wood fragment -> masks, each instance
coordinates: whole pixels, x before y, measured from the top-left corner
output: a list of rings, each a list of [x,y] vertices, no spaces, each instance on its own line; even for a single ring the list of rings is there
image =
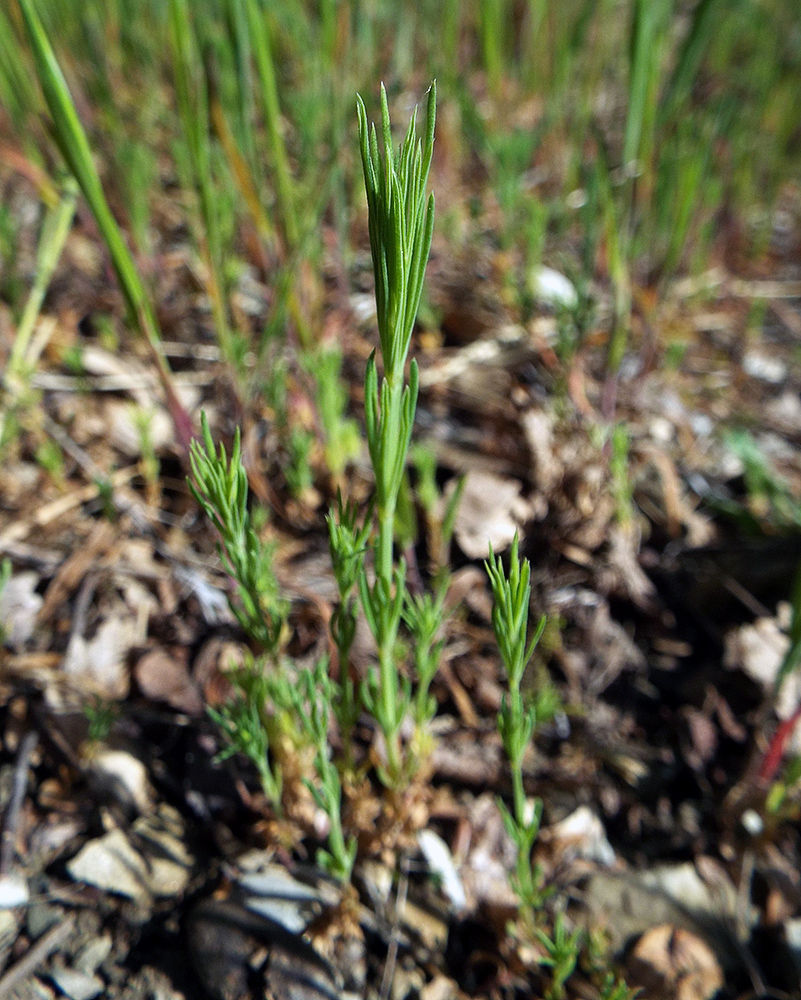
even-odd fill
[[[39,739],[35,732],[27,732],[19,747],[14,767],[12,790],[4,816],[0,838],[0,877],[9,874],[13,861],[14,849],[19,823],[20,813],[27,785],[27,774],[31,756]]]
[[[46,932],[36,942],[0,979],[0,1000],[7,1000],[12,994],[16,987],[34,974],[41,964],[67,940],[74,928],[74,918],[69,916]]]

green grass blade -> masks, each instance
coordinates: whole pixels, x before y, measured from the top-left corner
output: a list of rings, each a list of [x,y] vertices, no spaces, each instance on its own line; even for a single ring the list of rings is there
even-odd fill
[[[719,20],[720,0],[700,0],[693,13],[691,26],[686,36],[663,97],[659,116],[660,124],[670,120],[690,95],[702,61],[716,30]]]
[[[232,341],[226,306],[219,201],[215,187],[212,167],[208,87],[199,56],[197,38],[186,0],[170,0],[169,35],[179,114],[191,164],[192,180],[197,194],[201,224],[198,240],[207,271],[206,285],[211,304],[215,328],[223,356],[230,361],[232,357]]]
[[[93,158],[90,146],[59,64],[32,0],[18,0],[27,33],[32,49],[38,78],[53,124],[54,136],[61,152],[89,205],[106,244],[125,299],[132,317],[148,342],[158,369],[181,444],[186,450],[192,435],[191,420],[177,398],[172,382],[170,369],[161,344],[160,333],[154,311],[120,229],[109,208]]]
[[[20,47],[7,13],[0,7],[0,101],[9,112],[16,129],[22,131],[26,120],[39,109],[40,102]]]
[[[269,140],[268,144],[275,176],[276,191],[286,243],[290,251],[298,247],[299,229],[293,179],[282,128],[280,107],[269,23],[257,0],[246,0],[247,12],[261,92],[262,107]]]
[[[26,354],[46,292],[70,230],[74,215],[77,196],[77,185],[71,177],[67,182],[58,205],[49,211],[42,228],[37,255],[34,283],[20,320],[6,369],[5,380],[9,383],[25,377]]]

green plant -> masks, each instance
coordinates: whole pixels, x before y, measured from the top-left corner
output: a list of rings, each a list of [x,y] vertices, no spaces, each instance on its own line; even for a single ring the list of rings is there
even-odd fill
[[[618,978],[611,971],[606,974],[599,991],[599,1000],[634,1000],[638,995],[638,990],[628,987],[625,981]]]
[[[798,796],[801,789],[801,756],[793,756],[784,765],[779,776],[773,780],[766,796],[764,805],[765,813],[772,819],[772,823],[787,819],[793,819],[799,815],[799,807]]]
[[[339,772],[331,760],[328,739],[329,718],[332,705],[336,702],[337,694],[328,672],[328,663],[326,659],[319,661],[314,671],[307,670],[302,673],[300,686],[305,703],[299,706],[300,727],[307,733],[316,752],[315,760],[316,782],[305,780],[318,807],[324,811],[329,821],[328,850],[321,849],[317,855],[318,862],[336,878],[343,882],[349,882],[355,860],[358,845],[355,837],[344,838],[341,816],[341,799],[342,791]]]
[[[554,715],[559,708],[559,699],[553,686],[545,685],[536,692],[533,700],[526,704],[522,692],[523,676],[546,626],[546,617],[542,617],[530,641],[527,637],[530,599],[530,562],[519,558],[519,540],[515,535],[510,554],[508,571],[504,571],[502,561],[491,550],[485,564],[490,580],[494,601],[492,616],[493,628],[508,682],[508,688],[498,718],[498,726],[503,746],[510,763],[513,791],[513,803],[511,811],[501,799],[499,805],[505,826],[517,850],[516,868],[512,883],[521,905],[520,932],[532,936],[543,951],[538,963],[549,968],[551,982],[546,995],[547,1000],[563,1000],[565,982],[574,971],[581,947],[581,929],[568,932],[563,914],[557,914],[551,934],[539,926],[543,905],[552,891],[544,886],[541,866],[533,860],[532,853],[539,832],[543,805],[541,799],[527,802],[523,781],[523,762],[526,751],[538,726]]]
[[[609,465],[611,481],[611,490],[615,503],[616,517],[619,524],[625,528],[632,522],[634,505],[633,496],[633,487],[630,470],[629,447],[630,442],[628,428],[623,423],[615,425],[611,432]]]
[[[429,689],[439,666],[440,657],[444,646],[444,639],[436,639],[445,620],[444,603],[447,587],[441,586],[435,596],[428,592],[413,594],[407,592],[403,618],[411,633],[416,680],[417,684],[412,705],[412,713],[419,734],[423,734],[436,713],[437,704]]]
[[[518,557],[519,541],[516,535],[511,548],[508,573],[504,571],[502,561],[491,551],[485,564],[490,580],[494,601],[492,616],[493,628],[508,682],[508,692],[504,697],[498,720],[498,726],[504,748],[510,763],[513,791],[512,811],[501,801],[500,806],[505,826],[517,849],[517,866],[513,884],[522,906],[530,915],[540,908],[546,896],[542,886],[542,874],[539,865],[532,862],[532,850],[539,832],[542,810],[542,800],[534,800],[533,808],[529,809],[523,783],[523,760],[539,720],[537,704],[525,704],[521,688],[524,673],[545,627],[546,618],[541,619],[530,641],[527,641],[530,594],[530,563]]]
[[[314,443],[314,435],[311,430],[300,426],[291,426],[286,443],[288,461],[283,471],[290,491],[294,497],[300,499],[312,487],[314,478],[311,463],[311,454]]]
[[[198,241],[206,268],[206,284],[211,304],[216,333],[224,357],[230,362],[232,358],[232,339],[227,308],[226,283],[223,269],[224,249],[222,234],[221,203],[212,168],[212,148],[210,132],[208,88],[205,73],[200,61],[195,27],[187,0],[169,0],[169,36],[178,107],[192,183],[196,191],[200,218]]]
[[[245,9],[257,72],[260,99],[268,136],[268,148],[275,179],[277,199],[285,244],[289,251],[296,250],[299,241],[300,229],[297,217],[296,199],[293,180],[281,120],[281,111],[273,55],[272,31],[266,12],[261,10],[258,0],[244,0]]]
[[[44,438],[36,448],[35,457],[39,466],[47,472],[59,489],[64,489],[66,483],[64,454],[58,443],[50,438]]]
[[[361,445],[358,428],[355,421],[344,416],[348,400],[347,388],[341,378],[342,352],[337,346],[319,349],[308,354],[304,361],[307,371],[313,376],[316,388],[316,401],[323,430],[326,465],[335,481],[340,480],[349,462],[357,456]]]
[[[19,320],[6,367],[2,377],[2,385],[6,393],[0,418],[0,445],[15,437],[14,425],[19,421],[25,422],[22,414],[39,399],[30,389],[29,382],[39,356],[46,346],[46,339],[41,337],[34,339],[34,333],[45,296],[68,235],[74,215],[77,193],[77,187],[73,178],[68,176],[56,205],[47,209],[42,226],[37,248],[36,266],[33,284]]]
[[[24,132],[29,125],[30,110],[38,105],[38,98],[34,82],[31,78],[9,16],[8,7],[4,6],[0,11],[0,96],[2,105],[10,115],[17,129]]]
[[[224,761],[235,754],[240,753],[252,762],[258,773],[262,789],[267,799],[280,814],[281,810],[282,776],[279,765],[270,756],[270,727],[267,714],[271,700],[271,689],[269,677],[263,666],[252,662],[232,673],[233,696],[220,707],[208,706],[207,711],[218,727],[227,745],[217,756],[218,761]]]
[[[272,549],[258,537],[253,527],[248,509],[248,491],[247,474],[241,462],[240,437],[238,429],[229,461],[224,444],[215,449],[207,419],[204,413],[202,419],[203,442],[193,439],[190,451],[190,465],[194,482],[189,482],[193,495],[217,529],[221,538],[220,555],[225,569],[237,583],[238,601],[230,600],[231,607],[241,626],[268,654],[274,661],[278,660],[283,643],[286,603],[279,595],[279,588],[272,569]]]
[[[446,594],[450,578],[449,551],[459,507],[466,483],[466,475],[459,475],[447,497],[440,492],[437,482],[437,458],[435,450],[429,444],[417,443],[411,447],[410,458],[417,475],[414,493],[424,515],[429,556],[429,569],[432,580],[432,588],[435,594]]]
[[[371,586],[364,572],[359,577],[359,590],[364,613],[378,648],[378,674],[370,673],[362,698],[379,724],[386,743],[385,779],[395,786],[403,780],[399,733],[409,705],[410,684],[399,672],[395,647],[405,602],[405,561],[393,562],[393,547],[396,508],[405,470],[417,400],[418,372],[414,358],[410,364],[409,384],[405,383],[405,365],[418,306],[433,232],[434,196],[426,197],[426,185],[432,157],[436,107],[436,89],[433,83],[429,92],[425,141],[416,138],[416,110],[398,153],[394,151],[386,92],[382,86],[381,101],[384,154],[382,159],[375,127],[369,128],[364,104],[359,97],[357,104],[362,163],[367,199],[383,377],[379,391],[375,351],[369,359],[365,379],[365,420],[368,445],[375,478],[375,514],[378,536],[375,549],[375,581]]]
[[[479,5],[479,22],[482,57],[490,88],[494,96],[499,96],[500,86],[507,47],[507,36],[509,29],[508,0],[488,0]]]
[[[724,443],[742,464],[747,498],[747,510],[743,511],[737,504],[727,503],[719,504],[724,510],[740,520],[750,520],[757,529],[762,525],[767,525],[772,531],[797,530],[801,525],[801,506],[790,484],[777,472],[754,436],[747,430],[741,428],[725,431],[723,438]]]
[[[159,482],[160,462],[154,446],[152,431],[154,411],[140,407],[134,407],[132,414],[132,421],[139,435],[140,466],[145,483],[148,502],[152,505],[157,505],[160,489]]]
[[[161,336],[154,310],[119,227],[108,205],[87,138],[57,59],[34,6],[33,0],[17,0],[33,52],[38,79],[53,123],[53,132],[60,151],[89,205],[111,256],[111,260],[133,320],[145,338],[158,371],[179,441],[187,450],[192,436],[192,422],[176,394],[169,365],[161,343]]]
[[[32,360],[27,357],[36,322],[47,290],[69,233],[74,215],[77,196],[77,186],[73,178],[68,178],[64,183],[60,198],[56,206],[48,210],[44,220],[38,246],[34,282],[19,322],[4,376],[4,383],[9,386],[20,380],[24,380]]]
[[[410,679],[401,675],[396,658],[399,626],[405,614],[413,639],[417,681],[413,715],[421,730],[436,708],[428,692],[442,646],[436,637],[443,620],[444,586],[432,597],[407,594],[404,561],[394,564],[393,537],[397,496],[404,473],[417,393],[416,365],[412,362],[410,385],[404,383],[404,368],[430,244],[433,221],[433,201],[424,195],[433,139],[435,96],[432,86],[425,145],[416,140],[414,115],[399,155],[393,153],[387,100],[382,90],[385,159],[381,161],[375,131],[368,136],[364,106],[359,101],[360,127],[376,281],[384,377],[379,395],[375,356],[368,363],[366,379],[367,435],[376,478],[376,494],[360,527],[355,504],[339,502],[328,518],[331,556],[341,601],[332,618],[331,631],[339,657],[338,684],[330,680],[326,662],[294,683],[281,657],[285,611],[271,567],[271,550],[258,539],[247,505],[248,490],[237,431],[230,459],[223,445],[215,448],[205,414],[201,419],[203,439],[191,442],[192,493],[218,530],[222,563],[237,584],[237,598],[230,603],[241,625],[265,649],[275,668],[269,674],[258,664],[232,674],[235,698],[211,712],[228,744],[225,755],[240,751],[254,761],[267,797],[279,808],[282,790],[280,761],[270,744],[271,703],[281,716],[291,716],[294,739],[314,746],[317,781],[308,783],[315,800],[329,818],[328,850],[319,857],[338,878],[348,880],[355,857],[355,841],[346,839],[340,822],[341,790],[339,772],[328,754],[328,727],[332,714],[341,729],[346,769],[352,766],[351,732],[362,707],[369,709],[385,738],[386,760],[379,773],[393,789],[409,779],[418,760],[404,759],[398,734],[412,702]],[[370,670],[366,683],[357,689],[350,672],[350,654],[356,627],[358,594],[378,647],[378,670]],[[369,582],[364,559],[374,531],[378,535],[375,547],[375,583]]]
[[[332,614],[329,628],[337,650],[339,666],[339,682],[334,705],[335,714],[340,728],[347,764],[352,764],[351,734],[362,706],[360,695],[351,672],[350,653],[356,633],[358,613],[357,593],[359,580],[364,570],[364,559],[372,527],[371,511],[367,512],[361,527],[357,527],[358,511],[353,502],[343,503],[342,496],[338,493],[336,511],[332,510],[327,517],[329,533],[329,549],[340,600]]]
[[[545,953],[539,960],[540,965],[548,967],[551,971],[551,983],[546,993],[546,1000],[562,1000],[565,994],[564,984],[574,971],[579,955],[582,932],[579,927],[568,933],[564,915],[558,912],[554,924],[553,933],[549,934],[541,929],[536,928],[536,936]]]
[[[113,702],[96,695],[84,703],[83,712],[88,724],[87,734],[86,738],[88,743],[93,744],[103,743],[108,737],[119,714],[119,707]]]

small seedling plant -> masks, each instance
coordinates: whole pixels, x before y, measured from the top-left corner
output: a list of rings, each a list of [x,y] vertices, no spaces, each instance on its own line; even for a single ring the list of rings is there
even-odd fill
[[[365,378],[365,430],[375,481],[375,497],[361,517],[355,504],[340,497],[328,517],[330,554],[340,598],[329,627],[339,663],[333,680],[326,661],[307,671],[295,671],[285,656],[287,610],[272,569],[272,552],[256,532],[248,505],[248,486],[237,432],[230,457],[222,444],[216,446],[204,415],[201,436],[191,448],[192,493],[217,529],[222,565],[236,583],[230,602],[239,624],[263,652],[264,659],[231,673],[236,691],[230,704],[212,711],[231,752],[242,752],[256,764],[265,795],[280,812],[285,794],[278,751],[268,737],[276,712],[292,718],[294,742],[313,749],[315,775],[306,781],[317,806],[329,817],[328,849],[319,858],[336,877],[348,881],[355,857],[355,840],[344,833],[341,820],[342,774],[354,774],[353,731],[360,715],[366,711],[380,734],[376,771],[384,785],[398,793],[409,783],[420,766],[425,740],[403,737],[407,722],[413,732],[425,730],[437,707],[429,690],[441,655],[446,575],[439,574],[435,592],[409,594],[405,559],[396,557],[396,514],[404,481],[417,401],[418,375],[415,360],[405,369],[433,232],[434,200],[426,191],[433,150],[436,92],[433,84],[429,93],[425,134],[418,138],[416,110],[399,149],[394,148],[386,91],[381,90],[381,150],[376,128],[369,126],[364,102],[357,98],[361,158],[368,204],[370,240],[376,285],[379,349],[368,360]],[[361,683],[354,677],[351,655],[359,612],[364,614],[376,644],[376,660]],[[342,754],[334,761],[329,750],[329,725],[337,724]],[[408,634],[409,664],[399,654],[402,629]],[[267,663],[272,680],[265,681]]]
[[[519,558],[519,540],[516,535],[511,550],[509,569],[506,573],[501,560],[491,549],[486,565],[494,598],[492,623],[508,683],[508,692],[504,697],[498,719],[498,726],[503,746],[510,763],[513,792],[513,805],[511,811],[502,800],[499,804],[505,826],[517,849],[516,874],[513,885],[523,908],[532,914],[541,907],[544,900],[541,871],[537,865],[532,865],[532,851],[539,832],[542,812],[542,800],[535,799],[530,809],[525,793],[523,779],[523,760],[539,720],[536,704],[525,705],[521,687],[525,670],[531,659],[544,629],[546,618],[541,618],[531,640],[527,639],[530,596],[530,562]]]
[[[365,420],[367,441],[375,478],[375,509],[374,582],[362,570],[358,582],[362,608],[377,645],[379,670],[370,672],[361,697],[378,724],[387,750],[381,778],[389,785],[399,787],[404,780],[400,733],[411,699],[409,679],[400,675],[395,650],[398,632],[407,601],[405,560],[394,558],[395,516],[405,471],[417,403],[418,371],[415,359],[411,361],[407,384],[405,368],[433,233],[434,196],[426,197],[426,187],[433,151],[437,89],[432,85],[429,92],[425,141],[417,139],[415,110],[400,151],[394,152],[386,90],[380,89],[384,154],[382,159],[375,127],[369,128],[366,110],[361,98],[357,100],[360,146],[367,200],[383,378],[379,382],[375,351],[368,361],[365,379]]]
[[[529,561],[519,557],[519,539],[515,534],[507,570],[491,547],[486,565],[494,600],[492,625],[509,685],[498,716],[498,729],[510,766],[512,782],[512,809],[499,799],[499,806],[505,827],[516,848],[516,864],[512,884],[520,904],[519,921],[513,932],[515,936],[533,941],[540,949],[539,964],[550,971],[550,985],[545,994],[547,1000],[563,1000],[566,981],[574,971],[581,949],[581,929],[569,930],[563,914],[557,913],[552,932],[542,927],[543,906],[553,890],[544,884],[542,868],[532,856],[540,828],[543,806],[541,799],[527,800],[523,779],[524,756],[538,727],[553,717],[560,707],[555,690],[546,685],[527,703],[522,690],[524,675],[546,626],[546,616],[541,617],[532,637],[527,638],[531,590]]]

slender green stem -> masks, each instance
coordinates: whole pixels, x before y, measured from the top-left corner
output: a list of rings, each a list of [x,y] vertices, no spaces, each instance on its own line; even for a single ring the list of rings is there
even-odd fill
[[[278,200],[286,242],[290,251],[295,250],[298,244],[300,228],[297,217],[294,184],[282,128],[281,113],[272,47],[271,30],[267,17],[259,8],[257,0],[246,0],[247,14],[254,46],[254,52],[261,90],[262,107],[269,138],[269,146],[273,162]]]
[[[19,323],[5,373],[6,385],[24,376],[26,354],[47,289],[70,230],[75,211],[78,189],[73,177],[68,179],[58,205],[49,212],[43,226],[38,251],[34,283]]]

